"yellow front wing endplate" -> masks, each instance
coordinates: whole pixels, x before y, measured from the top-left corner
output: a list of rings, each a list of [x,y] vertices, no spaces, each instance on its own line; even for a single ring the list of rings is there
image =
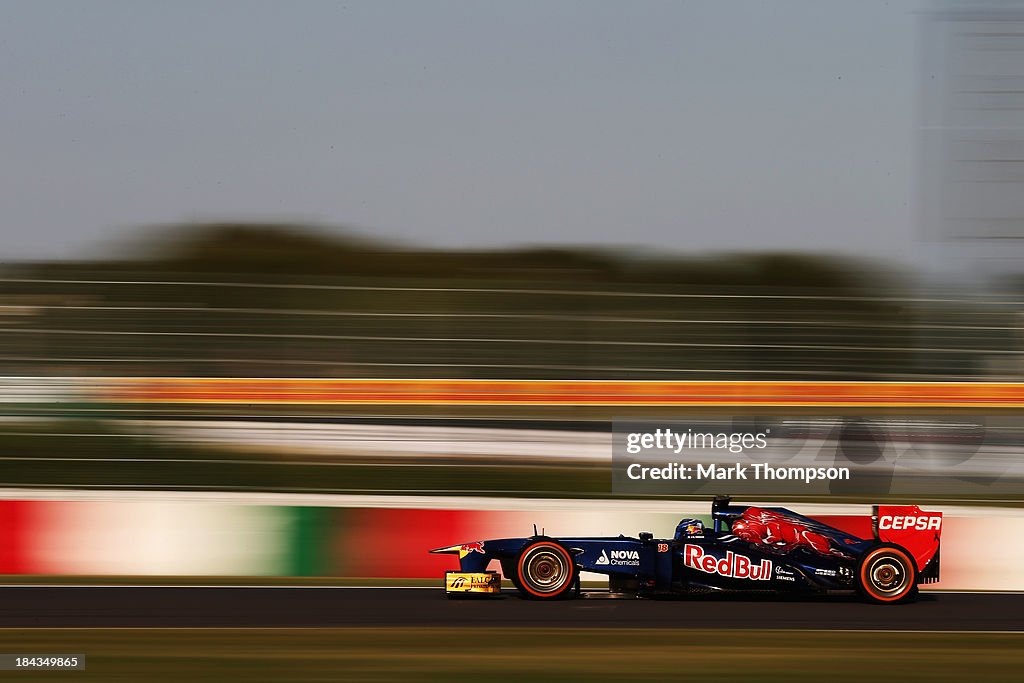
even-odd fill
[[[465,593],[494,594],[500,593],[501,587],[501,577],[499,573],[494,571],[478,572],[468,572],[448,571],[445,575],[445,594],[461,594]]]

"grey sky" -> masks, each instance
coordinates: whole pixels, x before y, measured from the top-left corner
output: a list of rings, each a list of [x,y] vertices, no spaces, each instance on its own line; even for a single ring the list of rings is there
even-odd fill
[[[204,219],[298,219],[354,225],[372,234],[447,246],[487,246],[536,242],[634,244],[683,250],[789,248],[850,251],[908,259],[914,242],[914,172],[917,3],[854,1],[756,2],[184,2],[44,2],[0,0],[0,258],[71,257],[96,251],[141,225]]]

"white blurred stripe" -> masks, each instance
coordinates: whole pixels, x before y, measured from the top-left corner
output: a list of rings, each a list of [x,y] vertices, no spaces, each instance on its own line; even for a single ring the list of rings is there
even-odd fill
[[[121,430],[142,430],[148,435],[168,440],[265,450],[296,452],[311,454],[354,456],[362,455],[427,458],[476,457],[491,459],[504,456],[528,459],[604,462],[611,459],[612,438],[610,432],[600,432],[462,427],[262,422],[250,421],[150,421],[124,420],[115,422]]]
[[[286,547],[287,521],[283,511],[272,506],[251,506],[178,500],[125,500],[114,502],[108,499],[85,505],[47,505],[40,508],[38,528],[41,535],[32,539],[32,565],[42,574],[95,575],[274,575],[283,574],[287,565],[282,550]]]

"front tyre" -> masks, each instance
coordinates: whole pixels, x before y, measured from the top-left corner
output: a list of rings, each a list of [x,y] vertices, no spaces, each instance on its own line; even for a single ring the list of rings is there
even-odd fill
[[[857,575],[857,584],[859,592],[872,603],[892,604],[909,600],[916,595],[917,574],[913,560],[903,549],[893,546],[879,546],[867,552],[858,564]]]
[[[536,599],[555,599],[564,597],[574,589],[577,572],[572,558],[566,549],[554,541],[543,540],[532,543],[522,550],[516,562],[515,585],[525,597]]]

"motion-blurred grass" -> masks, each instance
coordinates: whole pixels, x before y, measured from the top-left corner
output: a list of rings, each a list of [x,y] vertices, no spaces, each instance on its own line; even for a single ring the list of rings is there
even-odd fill
[[[793,632],[639,629],[532,629],[391,628],[387,629],[311,629],[0,630],[3,651],[11,653],[83,653],[87,659],[87,671],[58,673],[34,672],[21,678],[34,681],[334,681],[401,681],[466,680],[511,681],[709,680],[834,683],[898,680],[902,682],[1019,681],[1024,661],[1024,638],[1021,634]]]

